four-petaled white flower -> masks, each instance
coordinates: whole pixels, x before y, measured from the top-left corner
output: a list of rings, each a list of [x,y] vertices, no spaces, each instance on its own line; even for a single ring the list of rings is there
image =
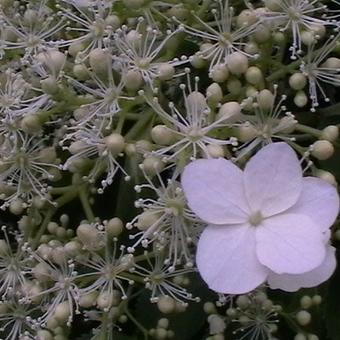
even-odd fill
[[[329,229],[339,212],[339,198],[335,188],[321,179],[310,177],[303,177],[299,161],[294,151],[285,143],[280,142],[267,145],[250,160],[243,171],[231,162],[222,158],[197,160],[189,164],[184,170],[182,177],[182,184],[190,208],[203,220],[208,223],[199,240],[196,259],[199,272],[211,289],[221,293],[238,294],[249,292],[267,280],[271,288],[278,288],[288,291],[293,291],[303,287],[315,286],[328,279],[335,269],[335,249],[328,244],[330,234]]]

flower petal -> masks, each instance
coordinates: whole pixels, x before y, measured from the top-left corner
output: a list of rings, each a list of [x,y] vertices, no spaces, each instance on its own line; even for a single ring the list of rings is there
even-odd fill
[[[182,175],[182,186],[190,207],[194,213],[198,215],[203,220],[211,224],[244,223],[247,219],[247,213],[248,209],[243,188],[243,174],[241,170],[231,162],[221,158],[217,159],[201,159],[193,162],[186,166]]]
[[[316,225],[323,231],[327,230],[334,222],[339,212],[339,197],[336,188],[327,182],[321,179],[313,177],[307,177],[303,179],[302,191],[297,203],[293,205],[290,209],[285,212],[290,213],[294,213],[304,215],[306,215],[311,218]]]
[[[302,170],[298,159],[294,151],[288,144],[280,142],[281,143],[273,143],[266,146],[250,159],[245,168],[244,174],[245,190],[249,204],[253,212],[260,211],[266,217],[279,213],[289,208],[296,203],[301,192],[302,188]]]
[[[315,225],[311,219],[304,215],[290,214],[281,214],[265,219],[262,224],[256,227],[257,255],[261,263],[269,268],[277,274],[289,273],[290,274],[301,274],[312,270],[321,264],[325,257],[325,248],[323,240],[324,236],[320,229]]]
[[[284,274],[280,275],[273,272],[269,274],[268,281],[270,288],[275,289],[280,289],[285,291],[292,292],[299,290],[301,288],[308,288],[317,286],[326,281],[330,278],[334,271],[336,267],[336,263],[335,248],[331,246],[327,246],[326,256],[322,264],[313,270],[303,274]]]
[[[254,289],[266,280],[268,269],[259,262],[256,255],[255,229],[246,224],[241,225],[209,226],[204,230],[199,241],[196,258],[198,269],[201,275],[204,280],[212,290],[222,293],[231,294],[241,294],[246,293]]]

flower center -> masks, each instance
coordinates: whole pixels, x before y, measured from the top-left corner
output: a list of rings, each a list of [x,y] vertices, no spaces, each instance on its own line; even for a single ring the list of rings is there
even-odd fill
[[[301,14],[298,10],[298,9],[292,6],[287,9],[287,13],[291,20],[296,21],[300,20],[301,16]]]
[[[118,95],[117,90],[113,88],[110,88],[106,90],[104,98],[104,102],[109,104],[109,103],[113,102],[117,99]]]
[[[249,217],[248,222],[253,226],[258,226],[263,221],[263,217],[261,212],[260,211],[256,211],[258,212],[252,213]]]
[[[90,33],[91,33],[93,37],[97,38],[101,38],[104,34],[105,28],[105,24],[103,20],[98,19],[89,27]]]
[[[176,197],[177,198],[173,198],[166,201],[166,212],[175,216],[176,216],[180,215],[183,211],[185,203],[184,202],[182,198]]]
[[[258,133],[258,136],[264,138],[262,139],[267,139],[271,137],[272,133],[271,130],[271,126],[267,124],[263,124],[265,125],[260,130]]]
[[[232,44],[232,35],[230,33],[226,32],[225,32],[220,35],[220,40],[219,38],[220,45],[224,46],[228,46]]]
[[[41,43],[41,39],[39,37],[32,34],[31,33],[28,37],[27,42],[27,46],[33,48],[37,46]]]
[[[152,60],[151,58],[142,58],[140,59],[139,59],[137,63],[136,63],[139,68],[143,70],[148,70],[150,66],[150,64]]]
[[[204,134],[200,128],[196,127],[191,127],[193,128],[188,129],[187,134],[188,138],[193,142],[195,142],[201,139],[204,135]]]

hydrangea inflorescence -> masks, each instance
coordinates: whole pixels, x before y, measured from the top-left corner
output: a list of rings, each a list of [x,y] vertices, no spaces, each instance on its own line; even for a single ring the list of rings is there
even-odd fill
[[[5,340],[126,339],[181,339],[234,340],[291,339],[298,340],[337,339],[337,317],[331,305],[337,301],[336,250],[340,236],[337,160],[339,143],[340,5],[338,0],[164,0],[0,0],[0,294],[0,338]],[[330,311],[324,326],[319,310]]]

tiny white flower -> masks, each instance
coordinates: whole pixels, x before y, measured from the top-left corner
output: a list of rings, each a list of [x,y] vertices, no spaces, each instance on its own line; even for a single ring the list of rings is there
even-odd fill
[[[242,49],[247,45],[244,40],[254,33],[258,28],[258,23],[240,27],[238,28],[233,26],[234,16],[234,8],[229,5],[229,0],[216,0],[217,6],[218,7],[211,10],[214,19],[213,23],[207,23],[194,13],[192,13],[193,16],[202,28],[198,28],[187,25],[181,23],[181,27],[190,35],[201,38],[209,42],[203,50],[199,51],[196,55],[210,61],[209,71],[212,71],[213,67],[219,64],[228,64],[230,55],[235,52],[239,52],[250,57],[252,57]]]
[[[288,273],[299,278],[298,289],[325,281],[334,270],[334,258],[330,269],[324,274],[322,262],[328,262],[328,256],[334,257],[334,253],[324,241],[329,238],[327,234],[339,211],[339,198],[335,188],[322,180],[310,177],[303,178],[300,163],[293,150],[285,143],[280,142],[267,145],[248,162],[243,172],[231,162],[221,158],[215,159],[198,160],[188,165],[183,172],[182,179],[183,190],[188,200],[189,207],[203,220],[209,224],[203,232],[199,240],[196,259],[199,272],[212,290],[223,293],[236,294],[247,293],[266,281],[270,283],[275,279],[279,288],[289,290],[289,283],[282,285]]]
[[[0,7],[0,20],[2,24],[2,31],[5,30],[15,36],[17,40],[9,39],[1,39],[0,46],[1,50],[0,54],[1,58],[6,50],[24,50],[24,54],[23,59],[25,60],[32,56],[37,54],[41,48],[53,45],[58,45],[60,42],[53,40],[61,29],[65,28],[65,17],[58,18],[47,5],[47,0],[43,0],[36,6],[29,4],[21,15],[17,8],[17,13],[7,13]]]
[[[289,136],[287,132],[294,128],[297,122],[294,115],[290,112],[288,112],[284,102],[287,98],[287,95],[282,95],[277,101],[277,85],[274,85],[274,91],[273,93],[266,89],[262,90],[254,96],[254,98],[249,97],[248,100],[252,103],[253,115],[245,116],[246,120],[242,122],[237,122],[233,125],[239,129],[238,136],[239,141],[243,142],[240,147],[234,148],[237,153],[237,161],[250,153],[259,146],[263,146],[271,143],[273,139],[279,139],[282,141],[294,141],[294,138]]]
[[[169,66],[171,70],[169,77],[170,80],[175,72],[175,67],[187,63],[188,59],[184,56],[170,60],[160,61],[160,56],[162,51],[170,39],[172,37],[177,34],[180,30],[170,31],[169,29],[166,33],[166,36],[162,36],[161,32],[149,26],[144,29],[143,27],[144,19],[140,18],[136,28],[130,31],[126,25],[124,25],[114,33],[113,38],[119,55],[115,57],[116,62],[126,65],[126,70],[136,72],[141,76],[144,82],[153,88],[154,79],[162,76],[162,67]]]
[[[65,29],[69,32],[77,35],[76,37],[63,41],[58,42],[58,46],[61,47],[69,46],[72,44],[79,44],[79,46],[83,46],[77,56],[77,61],[81,62],[87,59],[91,51],[97,48],[102,48],[106,47],[112,37],[115,28],[110,21],[111,17],[111,6],[109,6],[110,2],[78,0],[64,0],[62,1],[73,6],[74,10],[63,6],[59,3],[57,7],[60,11],[60,15],[64,20],[66,19],[70,21],[70,25]]]
[[[158,302],[162,296],[166,296],[170,297],[182,305],[187,305],[187,301],[199,301],[198,297],[193,297],[192,293],[190,292],[176,281],[175,278],[182,277],[194,271],[192,268],[178,268],[168,264],[162,252],[155,252],[155,256],[151,258],[146,251],[144,255],[147,261],[147,266],[142,266],[137,263],[135,264],[133,273],[142,277],[145,283],[145,288],[151,291],[150,301],[153,303]]]
[[[335,24],[328,18],[324,18],[322,14],[328,7],[316,1],[302,0],[285,0],[283,1],[273,1],[266,12],[261,15],[263,21],[271,23],[274,27],[278,27],[280,32],[290,32],[293,41],[290,48],[291,54],[291,58],[295,59],[302,49],[302,35],[304,31],[312,31],[318,27]]]
[[[323,87],[325,83],[335,86],[340,86],[340,70],[338,65],[329,65],[329,56],[335,49],[339,40],[340,33],[335,36],[331,35],[322,47],[317,50],[315,48],[315,44],[310,45],[304,61],[302,59],[300,67],[302,73],[306,76],[308,80],[309,94],[312,106],[311,111],[314,112],[316,107],[318,107],[320,98],[324,99],[325,103],[330,101]]]
[[[191,85],[190,76],[190,71],[186,68],[187,80],[187,85],[183,83],[178,86],[181,90],[184,103],[184,110],[180,110],[178,105],[171,101],[168,104],[168,110],[164,109],[157,97],[149,98],[151,97],[140,90],[139,94],[144,96],[145,100],[163,121],[167,123],[166,130],[177,139],[174,143],[154,150],[151,154],[159,157],[163,157],[163,161],[171,161],[181,154],[186,154],[194,159],[200,154],[206,157],[210,157],[209,151],[207,145],[220,145],[220,146],[233,144],[233,138],[226,140],[221,139],[211,136],[216,129],[230,125],[228,121],[230,117],[225,114],[213,121],[209,117],[210,110],[206,98],[198,89],[199,76],[194,78],[194,86]],[[241,106],[237,105],[233,112],[235,116],[239,114],[241,110]]]

